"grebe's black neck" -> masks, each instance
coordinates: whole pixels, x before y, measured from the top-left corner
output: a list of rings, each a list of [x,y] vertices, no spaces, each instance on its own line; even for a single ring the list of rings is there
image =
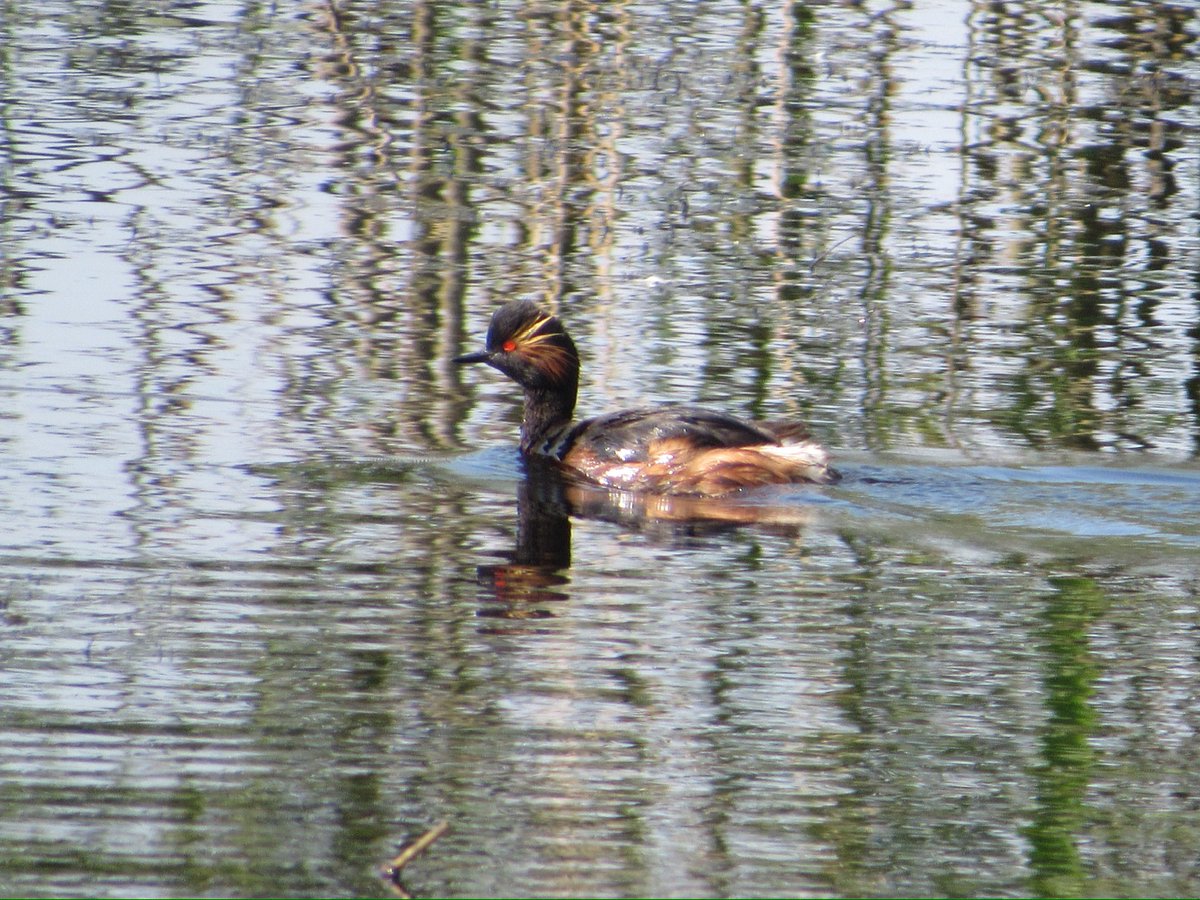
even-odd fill
[[[524,407],[520,446],[523,453],[535,452],[535,448],[543,447],[571,424],[577,397],[577,379],[570,383],[552,388],[524,386]]]

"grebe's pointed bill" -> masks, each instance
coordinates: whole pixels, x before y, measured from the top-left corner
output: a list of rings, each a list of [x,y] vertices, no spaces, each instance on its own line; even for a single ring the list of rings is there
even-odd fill
[[[485,363],[489,362],[492,356],[490,351],[485,350],[472,353],[465,354],[455,357],[452,361],[458,364]]]

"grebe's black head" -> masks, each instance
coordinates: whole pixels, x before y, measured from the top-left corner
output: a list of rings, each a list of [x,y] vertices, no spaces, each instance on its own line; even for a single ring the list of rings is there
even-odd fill
[[[454,360],[458,363],[485,363],[497,369],[527,389],[542,392],[569,393],[572,406],[578,382],[579,360],[576,347],[558,319],[544,311],[531,301],[519,300],[505,304],[494,313],[488,332],[485,350],[460,356]]]

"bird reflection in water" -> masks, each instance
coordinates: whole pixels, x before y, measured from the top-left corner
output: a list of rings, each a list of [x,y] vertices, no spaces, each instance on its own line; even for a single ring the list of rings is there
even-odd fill
[[[476,573],[483,603],[476,616],[493,621],[482,630],[492,633],[528,630],[528,625],[517,625],[515,620],[555,619],[557,606],[569,598],[569,574],[572,557],[572,517],[611,522],[648,536],[651,541],[680,549],[693,547],[714,535],[748,525],[794,538],[800,536],[813,517],[812,509],[793,494],[785,501],[774,495],[757,492],[722,498],[687,497],[613,491],[567,479],[554,464],[533,458],[524,459],[526,474],[517,491],[518,523],[516,546],[503,563],[479,565]]]
[[[566,574],[571,562],[571,535],[570,512],[562,478],[548,464],[527,463],[526,477],[519,483],[517,495],[518,525],[516,546],[505,563],[480,565],[477,569],[477,579],[488,602],[476,612],[479,617],[498,620],[522,620],[554,618],[551,605],[569,598],[562,588],[570,582]],[[484,630],[490,632],[503,632],[511,630],[497,622]]]
[[[478,566],[477,579],[490,603],[477,612],[480,617],[496,619],[551,619],[555,614],[544,604],[565,601],[569,595],[560,589],[569,582],[566,572],[571,563],[571,528],[568,508],[560,477],[545,465],[531,468],[517,488],[518,524],[516,547],[506,563]],[[506,631],[498,625],[487,631]]]

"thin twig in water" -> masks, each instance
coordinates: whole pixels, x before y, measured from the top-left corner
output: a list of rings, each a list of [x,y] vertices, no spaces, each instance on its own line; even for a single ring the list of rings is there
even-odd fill
[[[438,822],[417,838],[403,845],[396,856],[382,868],[382,872],[396,896],[406,898],[411,897],[400,883],[400,876],[404,867],[442,836],[448,829],[448,823],[445,819]]]
[[[817,266],[823,262],[837,249],[843,244],[852,239],[853,234],[844,238],[813,258],[809,267],[810,273],[814,272]]]

